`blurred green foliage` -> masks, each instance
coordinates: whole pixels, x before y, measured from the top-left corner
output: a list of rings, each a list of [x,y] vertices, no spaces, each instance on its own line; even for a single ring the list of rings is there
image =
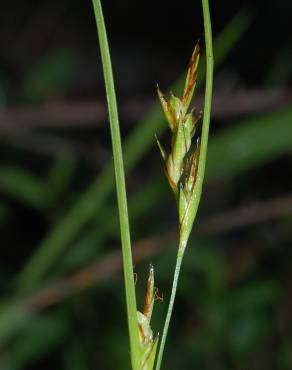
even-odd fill
[[[45,55],[43,59],[38,62],[37,65],[33,66],[31,71],[27,73],[25,80],[23,82],[23,88],[22,95],[29,101],[42,101],[52,95],[54,91],[58,92],[67,88],[76,72],[77,62],[78,64],[77,56],[70,50],[60,49],[48,55]]]
[[[0,324],[0,369],[17,370],[54,368],[76,370],[105,369],[127,369],[129,365],[126,321],[121,273],[117,273],[115,256],[107,259],[120,243],[115,200],[113,193],[114,182],[111,162],[106,164],[98,174],[77,156],[54,155],[49,159],[35,156],[18,147],[11,153],[5,140],[0,146],[4,154],[0,167],[0,222],[2,237]],[[219,233],[209,231],[202,235],[195,231],[185,258],[175,311],[165,358],[165,369],[226,369],[288,370],[292,369],[291,242],[291,215],[284,217],[278,217],[266,223]],[[250,116],[223,123],[225,128],[214,122],[208,151],[207,180],[200,216],[207,220],[215,213],[219,215],[229,208],[237,208],[246,201],[269,198],[279,189],[284,193],[289,190],[291,149],[292,129],[292,106]],[[176,225],[173,203],[162,173],[158,150],[154,146],[154,134],[163,135],[164,126],[159,107],[154,107],[127,135],[123,145],[129,180],[129,204],[133,240],[146,240],[145,249],[157,237],[167,244],[166,248],[153,253],[151,259],[155,266],[159,291],[167,302],[177,240],[164,240],[162,236]],[[27,72],[15,100],[22,96],[24,102],[38,103],[65,93],[74,78],[79,61],[75,51],[57,47],[55,52],[47,51]],[[240,39],[246,32],[252,18],[240,11],[217,37],[215,51],[217,69],[237,47]],[[264,79],[265,86],[287,87],[291,73],[291,53],[289,47],[284,48],[269,64]],[[103,278],[92,280],[90,287],[83,291],[82,284],[93,277],[89,274],[78,278],[79,271],[102,260],[104,264]],[[148,260],[138,261],[135,267],[138,275],[137,292],[141,305],[148,267]],[[157,301],[153,319],[155,330],[160,332],[167,304]],[[54,301],[51,297],[38,295],[52,285],[61,289],[61,296]],[[0,80],[0,106],[6,106],[6,88],[9,84],[6,77]],[[74,284],[80,284],[80,289],[70,291],[67,278]],[[57,133],[61,137],[72,135],[61,131]],[[200,73],[202,85],[204,74],[203,69]],[[34,240],[31,245],[27,246],[27,240]]]

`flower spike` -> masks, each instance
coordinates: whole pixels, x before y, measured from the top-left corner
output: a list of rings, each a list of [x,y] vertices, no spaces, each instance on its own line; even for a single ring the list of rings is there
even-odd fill
[[[199,60],[200,50],[199,42],[198,41],[193,52],[191,59],[190,59],[188,71],[182,100],[187,110],[188,108],[193,95],[196,83],[197,77],[197,73]]]
[[[196,181],[200,147],[198,140],[193,141],[197,126],[202,114],[195,114],[196,110],[192,108],[189,112],[189,107],[194,91],[196,84],[200,48],[197,42],[190,61],[184,89],[182,99],[171,93],[169,100],[164,96],[159,88],[157,88],[158,96],[160,101],[166,118],[172,133],[171,146],[170,154],[165,152],[158,140],[156,140],[165,163],[165,170],[167,179],[174,193],[178,207],[180,238],[180,248],[186,245],[189,232],[191,226],[189,220],[190,204],[193,196]]]
[[[152,264],[150,264],[148,282],[147,280],[146,292],[144,302],[143,313],[137,310],[137,316],[139,337],[139,341],[141,356],[141,370],[153,370],[154,366],[155,359],[158,341],[159,336],[158,334],[154,340],[153,333],[151,327],[151,318],[155,300],[157,290],[154,285],[154,268]]]

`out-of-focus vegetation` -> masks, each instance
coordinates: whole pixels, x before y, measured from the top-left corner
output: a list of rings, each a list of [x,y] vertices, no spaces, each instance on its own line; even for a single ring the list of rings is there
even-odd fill
[[[31,2],[3,5],[0,39],[0,221],[1,235],[0,368],[9,370],[44,369],[84,370],[97,369],[129,369],[129,360],[117,216],[110,143],[102,78],[91,2],[61,0],[37,4]],[[244,2],[249,8],[242,9],[241,1],[212,4],[216,69],[213,116],[207,167],[207,179],[197,223],[186,255],[165,358],[165,369],[248,369],[287,370],[292,369],[292,339],[291,228],[292,198],[291,189],[292,113],[291,97],[292,55],[289,37],[285,31],[290,24],[291,4],[286,0],[271,5],[259,0]],[[172,197],[161,170],[161,160],[155,144],[155,133],[163,138],[165,126],[159,106],[154,105],[156,80],[166,89],[173,84],[172,78],[182,71],[197,38],[203,39],[200,5],[190,2],[170,5],[167,10],[164,3],[106,1],[104,5],[107,21],[120,107],[132,234],[138,279],[136,286],[141,306],[149,261],[155,265],[157,285],[166,302],[156,302],[152,328],[160,332],[169,296],[176,246],[176,213]],[[200,71],[200,92],[205,73]],[[194,105],[202,106],[200,95]]]

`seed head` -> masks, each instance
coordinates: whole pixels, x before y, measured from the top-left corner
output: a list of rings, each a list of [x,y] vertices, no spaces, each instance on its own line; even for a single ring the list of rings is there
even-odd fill
[[[196,84],[200,49],[197,43],[191,57],[182,98],[177,97],[175,94],[171,93],[169,99],[164,95],[157,85],[158,96],[166,119],[172,133],[170,151],[168,154],[157,139],[157,143],[164,161],[166,177],[173,191],[177,203],[180,228],[180,237],[186,234],[188,238],[189,232],[183,231],[184,225],[191,226],[185,222],[188,217],[189,209],[194,192],[196,180],[199,157],[200,144],[198,139],[194,142],[193,138],[195,134],[202,113],[197,114],[195,109],[189,111],[189,107],[194,91]],[[186,239],[182,244],[186,245]]]

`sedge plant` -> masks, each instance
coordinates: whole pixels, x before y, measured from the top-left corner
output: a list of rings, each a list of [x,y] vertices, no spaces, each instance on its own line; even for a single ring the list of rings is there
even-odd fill
[[[176,96],[172,93],[169,99],[163,95],[158,86],[158,95],[168,124],[172,133],[171,150],[168,155],[165,151],[157,139],[157,142],[163,159],[165,163],[165,170],[166,176],[174,194],[178,211],[179,227],[179,242],[172,288],[171,295],[163,330],[156,366],[156,370],[160,370],[165,344],[172,313],[182,261],[197,212],[201,196],[205,169],[211,112],[213,77],[213,60],[212,33],[209,6],[208,0],[202,0],[204,20],[206,47],[206,80],[204,110],[201,137],[194,140],[201,114],[195,114],[195,109],[189,110],[190,103],[196,86],[200,49],[198,42],[196,45],[190,61],[183,94],[181,99]]]
[[[196,134],[201,116],[189,108],[196,84],[200,50],[198,42],[195,48],[191,58],[182,97],[180,98],[173,94],[168,98],[158,89],[158,94],[164,113],[172,134],[171,147],[169,154],[164,150],[157,139],[158,145],[165,164],[165,173],[174,194],[178,211],[179,229],[179,237],[178,250],[170,300],[159,347],[159,336],[154,337],[150,324],[156,293],[154,282],[154,267],[150,266],[144,304],[143,312],[137,311],[129,224],[123,159],[117,106],[110,55],[102,9],[100,0],[92,0],[96,21],[106,90],[113,154],[116,186],[119,214],[127,313],[130,343],[130,353],[132,370],[160,370],[167,334],[171,318],[182,261],[200,201],[205,170],[211,108],[213,71],[212,33],[208,0],[202,0],[206,46],[206,83],[203,121],[200,138]]]

